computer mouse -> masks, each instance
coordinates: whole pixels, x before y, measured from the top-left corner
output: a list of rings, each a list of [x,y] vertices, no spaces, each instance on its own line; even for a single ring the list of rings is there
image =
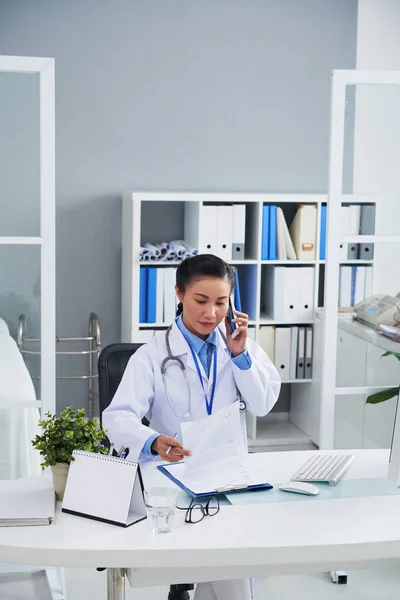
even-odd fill
[[[288,492],[297,493],[307,495],[315,495],[319,494],[319,488],[312,484],[304,482],[292,481],[287,483],[281,484],[279,485],[279,489],[283,491]]]

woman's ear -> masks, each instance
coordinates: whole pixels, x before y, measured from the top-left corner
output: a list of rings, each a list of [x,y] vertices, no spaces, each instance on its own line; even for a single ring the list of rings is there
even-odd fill
[[[181,303],[183,299],[183,295],[179,289],[178,286],[175,286],[175,290],[177,297],[178,298]]]

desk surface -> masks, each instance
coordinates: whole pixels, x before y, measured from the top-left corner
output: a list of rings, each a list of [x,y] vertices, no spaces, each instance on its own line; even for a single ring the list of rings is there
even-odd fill
[[[223,506],[216,517],[206,519],[200,524],[191,526],[184,523],[184,512],[178,511],[174,532],[164,536],[151,536],[146,521],[125,529],[62,513],[51,526],[23,528],[0,528],[0,562],[81,567],[130,567],[131,580],[136,585],[148,585],[184,581],[200,581],[284,573],[319,572],[337,569],[400,565],[400,495],[389,496],[320,500],[316,502],[286,502],[245,506]],[[265,467],[266,478],[272,483],[286,481],[314,452],[257,453],[255,460]],[[347,478],[378,478],[387,476],[388,450],[362,450],[352,452],[357,458],[346,475]],[[157,481],[167,486],[169,480],[155,469],[155,462],[144,467],[144,484],[151,485]]]
[[[367,326],[347,315],[338,314],[338,328],[351,334],[371,344],[380,348],[384,351],[400,352],[400,344],[378,333],[372,328]]]

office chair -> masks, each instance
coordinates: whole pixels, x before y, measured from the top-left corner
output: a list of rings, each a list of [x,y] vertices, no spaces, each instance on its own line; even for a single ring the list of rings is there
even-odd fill
[[[102,423],[102,414],[105,409],[110,403],[118,387],[130,357],[135,353],[142,344],[138,343],[116,343],[108,346],[103,349],[99,357],[98,364],[99,397],[100,415],[100,420]],[[170,586],[168,600],[189,600],[190,597],[188,591],[194,589],[194,584],[175,584]],[[149,422],[144,418],[142,423],[148,426]]]

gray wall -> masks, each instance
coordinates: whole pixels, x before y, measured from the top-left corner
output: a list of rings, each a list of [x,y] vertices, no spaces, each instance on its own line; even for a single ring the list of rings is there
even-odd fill
[[[99,314],[105,344],[119,339],[120,307],[121,191],[125,189],[162,190],[325,192],[327,183],[330,71],[334,68],[355,68],[357,0],[54,0],[0,0],[0,54],[51,56],[56,60],[57,251],[57,329],[59,336],[84,334],[90,310]],[[86,403],[84,385],[62,387],[60,406],[71,402]]]

